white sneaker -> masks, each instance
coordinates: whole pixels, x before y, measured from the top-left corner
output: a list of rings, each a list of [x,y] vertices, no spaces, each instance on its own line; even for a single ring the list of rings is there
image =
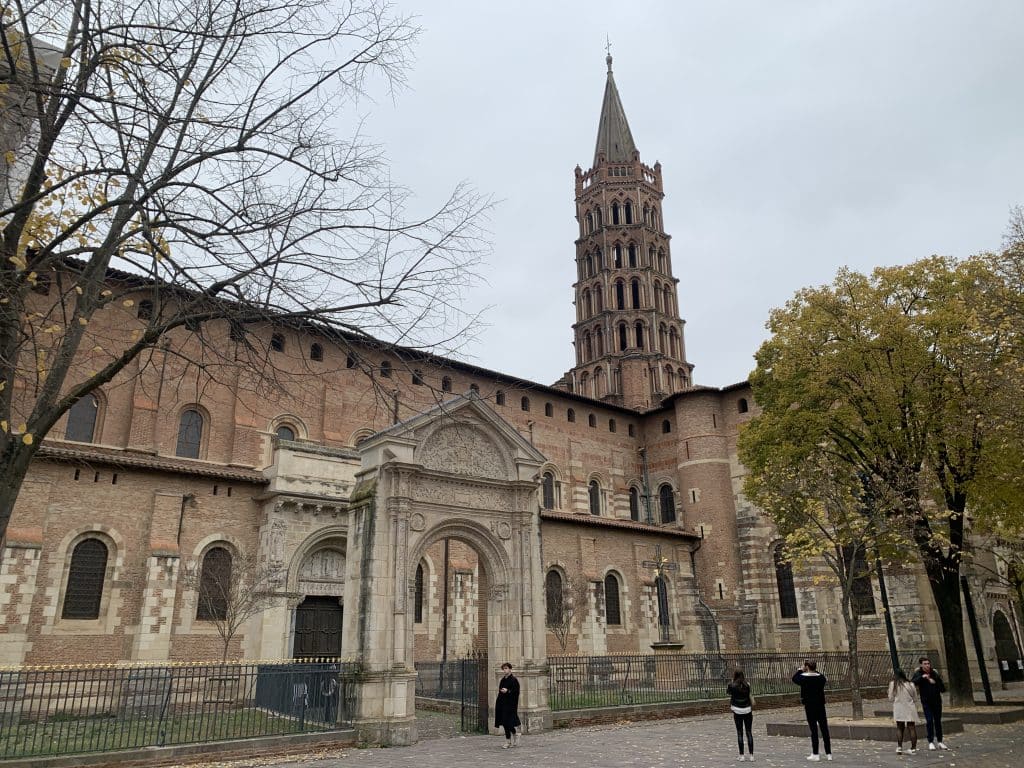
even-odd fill
[[[898,746],[896,749],[896,754],[901,755],[903,754],[903,748]]]
[[[833,759],[833,757],[831,753],[827,753],[829,754],[826,754],[826,760],[828,761],[832,761]]]
[[[816,754],[811,754],[813,755],[809,755],[806,759],[809,761],[816,762],[820,761],[820,756]]]
[[[748,759],[750,762],[754,762],[754,755],[752,754],[750,754],[748,758]]]
[[[929,742],[929,746],[928,749],[931,750],[935,750],[936,748],[936,746],[934,742]]]
[[[503,746],[502,745],[502,749],[508,749],[512,747],[512,744],[510,740],[507,740]]]
[[[745,755],[739,755],[738,760],[740,762],[744,762],[746,759]]]
[[[941,750],[947,750],[950,748],[941,741],[937,743],[938,748]]]
[[[917,753],[919,751],[915,748],[910,748],[908,751],[908,753],[912,755]]]

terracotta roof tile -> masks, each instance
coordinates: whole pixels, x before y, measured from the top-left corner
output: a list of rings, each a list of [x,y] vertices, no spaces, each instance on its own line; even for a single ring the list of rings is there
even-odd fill
[[[696,540],[702,538],[697,533],[676,528],[648,524],[636,521],[582,514],[559,512],[548,510],[541,510],[540,515],[541,519],[556,522],[603,527],[616,528],[660,536],[666,536]]]

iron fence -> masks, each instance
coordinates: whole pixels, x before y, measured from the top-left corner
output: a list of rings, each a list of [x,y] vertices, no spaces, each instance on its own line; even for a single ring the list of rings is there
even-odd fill
[[[351,722],[358,665],[329,660],[272,662],[231,662],[218,664],[126,665],[92,665],[0,670],[0,759],[46,756],[208,742],[253,737],[342,729]]]
[[[580,656],[551,657],[548,661],[549,677],[549,700],[552,711],[636,704],[693,701],[722,698],[735,670],[742,668],[756,695],[794,693],[793,675],[807,657],[806,653],[727,652],[702,654]],[[862,688],[887,686],[893,671],[888,651],[865,651],[857,654]],[[830,691],[850,690],[850,659],[845,652],[814,653],[818,670],[826,675]],[[926,655],[935,656],[934,652],[913,651],[901,653],[901,663],[906,670],[914,669],[918,657]]]
[[[460,729],[464,732],[486,732],[489,714],[488,685],[489,666],[486,653],[478,652],[464,658],[432,662],[415,662],[416,676],[416,696],[442,700],[457,706],[460,719]]]

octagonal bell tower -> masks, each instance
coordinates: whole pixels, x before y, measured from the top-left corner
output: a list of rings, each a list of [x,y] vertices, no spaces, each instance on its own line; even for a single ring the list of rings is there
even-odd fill
[[[574,284],[576,320],[573,326],[576,362],[563,381],[574,392],[639,409],[656,406],[663,397],[690,386],[693,366],[686,360],[682,321],[678,309],[677,280],[672,273],[670,238],[663,230],[663,192],[661,163],[648,166],[642,163],[616,87],[610,54],[606,59],[607,75],[592,169],[575,168],[575,198],[579,235],[576,241],[577,280]]]

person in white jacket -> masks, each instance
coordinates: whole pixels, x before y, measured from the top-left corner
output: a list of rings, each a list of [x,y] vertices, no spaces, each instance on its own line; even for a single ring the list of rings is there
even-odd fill
[[[918,695],[916,686],[909,680],[902,669],[897,669],[892,680],[889,685],[888,697],[893,706],[893,715],[897,728],[897,754],[903,754],[903,744],[905,731],[909,729],[910,743],[909,754],[915,754],[917,750],[917,742],[916,723],[918,715],[917,708]]]

